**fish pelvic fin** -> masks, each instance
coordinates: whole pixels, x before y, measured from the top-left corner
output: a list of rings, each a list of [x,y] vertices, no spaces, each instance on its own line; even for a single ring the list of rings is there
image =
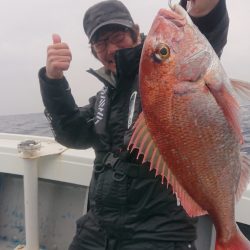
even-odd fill
[[[245,191],[250,180],[250,159],[245,152],[241,152],[240,158],[241,162],[241,171],[240,178],[236,193],[236,202],[239,201],[244,191]]]
[[[250,101],[250,82],[243,81],[234,79],[230,79],[232,86],[235,91],[240,98],[241,99],[244,101]]]
[[[219,239],[216,239],[215,250],[250,250],[250,243],[245,236],[241,233],[239,229],[237,227],[237,229],[233,235],[229,240],[230,241],[224,242],[220,242]]]
[[[193,199],[182,186],[178,181],[167,164],[164,160],[159,151],[148,129],[144,116],[142,112],[139,116],[134,126],[134,130],[128,146],[128,151],[138,150],[137,158],[142,157],[142,163],[150,162],[150,171],[155,170],[155,176],[161,175],[163,184],[165,179],[167,181],[167,185],[170,184],[172,188],[173,192],[176,196],[178,200],[188,215],[191,217],[201,216],[202,215],[207,214],[207,211],[203,210]]]

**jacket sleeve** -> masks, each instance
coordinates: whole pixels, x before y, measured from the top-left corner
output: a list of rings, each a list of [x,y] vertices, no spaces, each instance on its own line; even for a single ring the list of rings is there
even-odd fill
[[[95,137],[94,135],[93,122],[95,97],[90,98],[90,104],[80,108],[77,106],[71,93],[71,91],[67,81],[65,78],[58,80],[50,79],[46,77],[45,72],[45,68],[42,68],[39,72],[40,87],[42,98],[45,108],[45,114],[51,125],[56,141],[70,148],[85,149],[93,146]]]
[[[213,10],[205,16],[201,17],[192,17],[191,15],[191,18],[196,25],[199,29],[206,37],[212,46],[219,57],[220,57],[223,51],[223,49],[227,42],[227,38],[229,25],[229,18],[226,5],[226,1],[224,0],[220,0]],[[181,0],[180,3],[185,9],[186,6],[186,0]]]

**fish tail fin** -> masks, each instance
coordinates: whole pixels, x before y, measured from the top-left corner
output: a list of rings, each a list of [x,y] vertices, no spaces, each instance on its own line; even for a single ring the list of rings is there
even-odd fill
[[[232,85],[235,91],[238,95],[240,97],[244,100],[249,101],[250,99],[250,83],[248,82],[234,79],[230,79]]]
[[[230,240],[224,243],[219,242],[218,238],[217,240],[216,238],[215,250],[250,250],[250,243],[247,239],[241,232],[238,228],[235,232],[235,233],[230,239]]]

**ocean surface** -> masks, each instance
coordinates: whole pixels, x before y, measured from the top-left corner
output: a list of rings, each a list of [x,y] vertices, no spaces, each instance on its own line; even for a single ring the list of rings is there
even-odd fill
[[[29,135],[48,136],[52,137],[53,135],[51,131],[49,123],[43,113],[32,113],[34,114],[29,114],[0,116],[0,133],[5,133],[24,134]],[[245,140],[245,146],[243,150],[250,152],[250,104],[249,104],[242,107],[242,127]]]
[[[43,113],[33,113],[31,114],[9,115],[4,116],[0,116],[0,133],[9,133],[20,134],[33,135],[44,136],[48,136],[53,137],[50,127],[49,123]]]

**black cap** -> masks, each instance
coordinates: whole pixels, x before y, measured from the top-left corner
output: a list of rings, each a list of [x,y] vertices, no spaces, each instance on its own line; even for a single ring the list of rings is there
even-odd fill
[[[107,25],[114,24],[121,25],[126,27],[131,28],[133,27],[134,23],[129,11],[123,3],[117,0],[107,0],[98,3],[89,8],[86,12],[84,16],[83,23],[84,30],[90,41],[92,40],[93,36],[97,30],[98,30],[102,27]]]

